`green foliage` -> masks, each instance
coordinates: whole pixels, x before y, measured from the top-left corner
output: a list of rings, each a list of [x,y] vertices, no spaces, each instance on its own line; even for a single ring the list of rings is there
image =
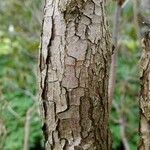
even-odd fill
[[[38,48],[39,44],[40,30],[40,24],[37,19],[34,15],[36,12],[42,12],[40,8],[40,0],[31,1],[27,0],[19,1],[21,0],[6,0],[4,1],[0,0],[1,5],[0,8],[0,22],[4,23],[0,25],[0,30],[0,78],[0,91],[1,95],[0,102],[0,106],[2,106],[0,110],[0,114],[2,122],[6,129],[6,136],[3,140],[2,150],[19,150],[23,148],[24,133],[24,129],[26,120],[26,114],[29,108],[36,104],[37,99],[35,98],[36,90],[36,75]],[[36,146],[39,145],[39,149],[42,145],[41,121],[38,112],[37,106],[31,114],[30,128],[29,143],[30,149],[36,149]],[[40,20],[42,18],[37,18]]]
[[[113,148],[114,150],[123,149],[123,143],[121,135],[121,130],[120,128],[122,125],[119,121],[120,118],[123,118],[125,123],[124,122],[125,128],[125,135],[127,139],[130,149],[133,150],[137,149],[138,137],[138,132],[139,118],[138,111],[139,113],[138,106],[138,100],[139,86],[140,88],[139,81],[138,67],[139,53],[139,41],[138,41],[136,32],[137,32],[135,28],[133,14],[133,5],[130,1],[123,9],[123,10],[120,22],[120,26],[118,44],[118,50],[117,69],[117,73],[116,86],[115,90],[114,99],[111,116],[110,119],[110,126],[112,133],[113,144]]]

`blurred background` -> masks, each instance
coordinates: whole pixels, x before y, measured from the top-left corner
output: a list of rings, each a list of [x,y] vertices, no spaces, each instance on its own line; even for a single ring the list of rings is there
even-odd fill
[[[38,97],[36,93],[37,91],[37,73],[38,55],[40,36],[42,17],[42,7],[41,0],[0,0],[0,150],[20,150],[29,144],[29,150],[38,150],[42,149],[42,140],[43,140],[41,128],[41,121],[39,117],[39,112],[37,106]],[[27,143],[28,139],[30,141]]]
[[[43,5],[41,0],[0,0],[0,74],[0,150],[20,150],[29,146],[30,150],[43,150],[43,138],[41,128],[41,121],[39,116],[38,103],[37,105],[38,97],[36,93],[38,85],[37,82],[38,55],[40,36],[42,17],[42,11]],[[128,0],[123,7],[120,19],[118,42],[117,76],[117,82],[115,90],[115,94],[110,119],[110,126],[112,134],[113,144],[113,150],[123,150],[125,146],[132,150],[135,150],[138,140],[138,127],[139,123],[138,112],[138,96],[140,84],[139,85],[138,63],[140,56],[140,48],[139,39],[142,38],[142,35],[148,28],[138,24],[137,14],[138,6],[134,3],[135,1]],[[108,13],[108,19],[110,26],[110,31],[112,31],[113,24],[112,22],[116,5],[114,0],[113,2],[108,3],[106,8]],[[141,6],[145,6],[144,2]],[[144,1],[150,2],[146,0]]]

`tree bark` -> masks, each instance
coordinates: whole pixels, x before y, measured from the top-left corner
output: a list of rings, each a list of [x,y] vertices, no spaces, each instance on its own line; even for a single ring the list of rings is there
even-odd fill
[[[40,71],[40,100],[43,122],[43,130],[45,138],[45,150],[109,150],[111,145],[110,138],[110,133],[108,127],[109,108],[108,93],[108,82],[110,65],[111,53],[110,35],[108,31],[104,9],[104,0],[46,0],[44,10],[43,29],[41,38],[40,61],[39,65]]]
[[[141,71],[141,89],[139,102],[140,106],[140,125],[139,129],[140,133],[140,140],[138,148],[140,150],[150,150],[150,32],[146,33],[145,37],[142,41],[142,54],[140,63]]]

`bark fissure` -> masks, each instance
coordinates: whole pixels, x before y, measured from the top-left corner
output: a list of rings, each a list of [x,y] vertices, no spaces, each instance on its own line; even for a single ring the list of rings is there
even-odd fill
[[[40,75],[41,79],[40,86],[40,97],[42,105],[43,115],[43,129],[45,137],[45,149],[49,150],[95,150],[106,150],[110,149],[108,126],[108,114],[109,110],[108,105],[108,82],[111,53],[111,47],[109,42],[110,38],[107,28],[106,23],[104,9],[104,2],[97,0],[91,1],[93,0],[46,0],[46,11],[44,16],[43,31],[41,39],[40,62]]]
[[[150,91],[149,93],[150,89],[150,32],[147,32],[143,40],[142,41],[142,54],[140,62],[141,76],[140,78],[141,82],[141,87],[139,103],[140,107],[140,125],[139,129],[140,133],[140,140],[138,148],[140,150],[149,150],[150,148]]]

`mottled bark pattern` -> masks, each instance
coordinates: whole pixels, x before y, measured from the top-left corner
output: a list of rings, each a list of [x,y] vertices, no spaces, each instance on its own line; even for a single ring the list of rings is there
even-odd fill
[[[145,37],[142,41],[142,54],[140,63],[141,71],[141,84],[140,101],[139,99],[140,107],[140,141],[138,149],[141,150],[150,150],[150,32],[148,32]]]
[[[104,9],[104,0],[46,0],[44,11],[43,29],[41,39],[40,62],[40,101],[43,114],[43,130],[45,137],[45,150],[110,150],[110,139],[108,127],[108,115],[109,111],[108,94],[108,76],[110,65],[111,51],[109,40],[110,42],[110,36],[107,30]]]

